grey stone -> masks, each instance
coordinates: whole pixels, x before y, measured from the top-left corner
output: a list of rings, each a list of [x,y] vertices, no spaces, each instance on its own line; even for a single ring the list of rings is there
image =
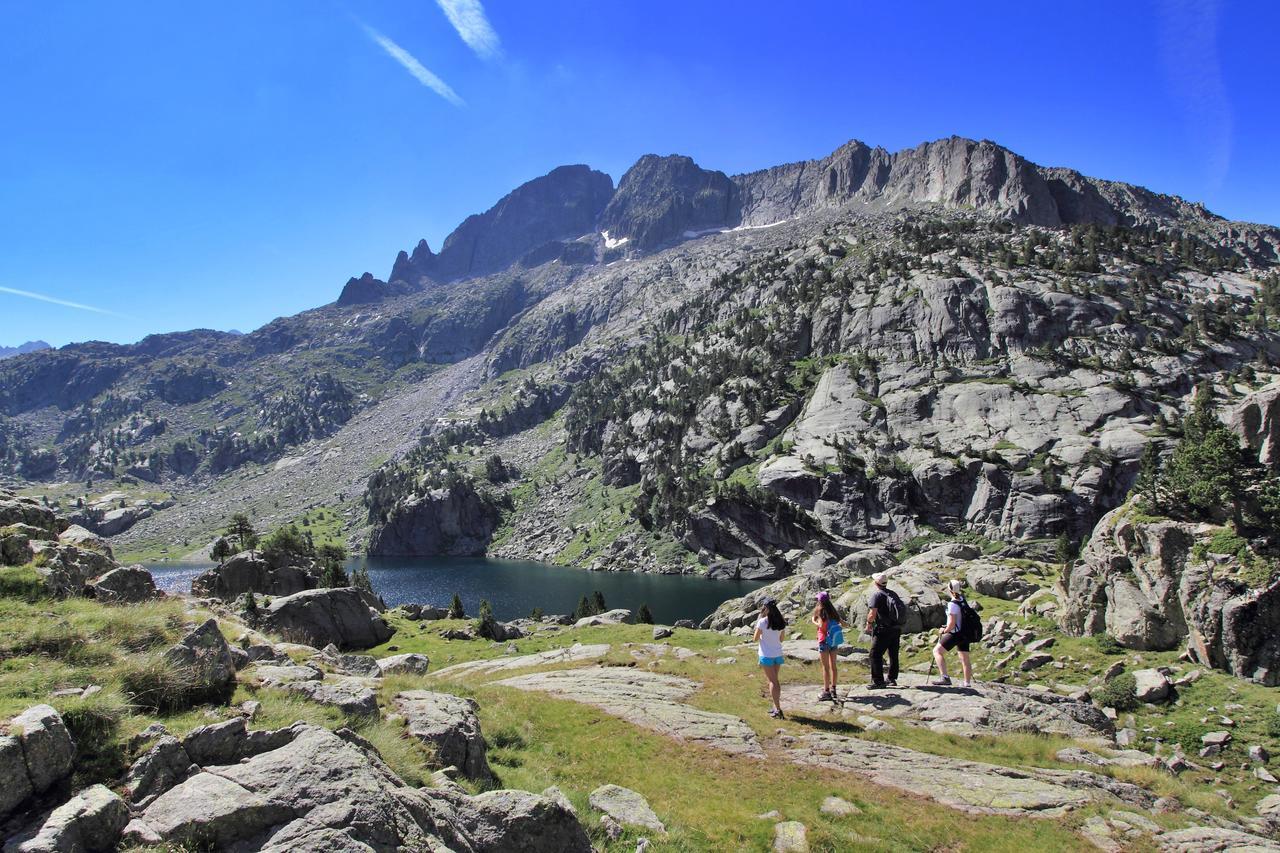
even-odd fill
[[[1136,682],[1135,695],[1138,701],[1146,703],[1162,702],[1168,699],[1171,693],[1171,685],[1169,679],[1160,670],[1150,669],[1143,669],[1132,672]]]
[[[560,663],[572,663],[603,658],[611,647],[607,644],[575,644],[569,647],[560,648],[518,657],[490,659],[464,662],[440,669],[433,674],[433,678],[456,678],[494,674],[524,668]]]
[[[116,850],[117,841],[129,820],[129,809],[120,797],[103,785],[99,784],[85,789],[54,810],[39,824],[9,839],[4,846],[4,853],[68,853],[72,851],[96,852]]]
[[[1155,799],[1141,788],[1088,772],[1003,767],[928,754],[887,744],[826,733],[813,733],[795,738],[788,746],[788,756],[795,762],[862,776],[876,784],[917,795],[921,794],[959,810],[976,813],[1016,815],[1061,815],[1090,803],[1122,801],[1146,809]]]
[[[902,673],[897,688],[875,689],[862,685],[841,689],[836,704],[819,700],[820,687],[806,684],[783,684],[782,705],[803,714],[826,717],[835,714],[844,720],[855,721],[862,715],[871,714],[950,733],[968,735],[1037,732],[1062,735],[1084,740],[1110,741],[1115,726],[1102,711],[1089,704],[1046,690],[987,682],[979,690],[941,689],[928,686],[923,675]]]
[[[836,817],[844,817],[861,814],[862,810],[852,803],[839,797],[833,796],[829,796],[823,799],[820,809],[821,813]]]
[[[405,653],[377,659],[377,665],[381,675],[403,674],[408,675],[423,675],[428,672],[430,661],[426,655],[417,653]]]
[[[326,665],[335,671],[345,675],[372,678],[381,676],[381,671],[376,659],[369,655],[349,654],[341,653],[336,646],[330,644],[321,650],[320,654],[312,658],[311,662]]]
[[[274,599],[262,614],[265,628],[293,641],[319,647],[332,643],[340,649],[365,648],[378,645],[390,639],[394,631],[354,588],[329,588],[304,591]]]
[[[135,603],[154,599],[160,596],[151,573],[142,566],[131,566],[113,569],[93,580],[86,586],[93,598],[106,603]]]
[[[487,780],[492,776],[486,757],[486,747],[477,714],[478,706],[474,700],[425,690],[414,690],[397,693],[392,703],[394,710],[406,720],[408,735],[432,747],[438,764],[456,766],[470,779]]]
[[[764,753],[753,730],[739,718],[696,708],[681,701],[696,691],[698,684],[689,680],[646,670],[611,667],[587,667],[571,670],[556,670],[504,679],[497,684],[523,690],[538,691],[594,706],[634,724],[674,738],[702,744],[745,757],[764,758]]]
[[[784,821],[774,825],[774,837],[771,849],[775,853],[807,853],[810,849],[807,838],[807,827],[799,821]]]
[[[653,811],[644,797],[632,790],[619,786],[610,784],[601,786],[590,793],[589,800],[591,807],[609,816],[624,826],[634,826],[665,834],[666,830],[663,823]]]
[[[236,666],[229,647],[214,619],[210,618],[164,652],[164,658],[172,664],[191,670],[197,689],[193,692],[200,700],[225,702],[231,696],[236,682]]]
[[[671,637],[674,633],[672,628],[664,626],[654,626],[652,633],[653,640],[659,640]]]
[[[76,747],[61,717],[53,707],[41,704],[30,707],[12,719],[9,724],[10,735],[16,737],[21,749],[27,778],[33,793],[38,794],[45,792],[66,778],[72,771],[76,754]]]
[[[233,765],[199,770],[140,809],[124,830],[124,845],[166,845],[271,851],[380,849],[499,851],[553,849],[584,853],[591,848],[579,823],[556,802],[522,791],[494,791],[474,797],[443,789],[412,789],[395,776],[366,741],[345,729],[336,733],[303,724],[266,735],[266,748]]]
[[[319,582],[318,572],[308,567],[296,566],[272,566],[258,551],[246,551],[233,556],[195,578],[192,583],[192,594],[203,597],[218,598],[224,601],[234,601],[246,593],[271,596],[283,596],[315,588]]]
[[[342,677],[330,681],[304,680],[285,682],[278,685],[279,688],[302,696],[312,702],[337,708],[346,715],[358,717],[376,717],[379,712],[376,695],[373,689],[362,679],[349,677]]]

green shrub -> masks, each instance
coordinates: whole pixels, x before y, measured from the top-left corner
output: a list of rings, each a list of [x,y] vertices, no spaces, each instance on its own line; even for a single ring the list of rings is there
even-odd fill
[[[1176,743],[1182,746],[1185,752],[1195,754],[1202,746],[1201,737],[1207,732],[1206,728],[1194,722],[1186,721],[1176,721],[1173,725],[1164,727],[1158,734],[1161,739],[1168,743]]]
[[[1116,655],[1123,654],[1125,650],[1118,642],[1115,638],[1108,634],[1103,633],[1094,636],[1093,641],[1096,648],[1101,654],[1108,655]]]
[[[648,603],[642,603],[637,613],[636,618],[637,623],[642,624],[654,624],[654,618],[647,604]]]
[[[1131,711],[1137,708],[1139,704],[1136,697],[1136,678],[1130,673],[1122,673],[1092,692],[1093,699],[1101,705],[1112,708],[1118,711]]]
[[[466,618],[465,610],[459,595],[456,592],[453,596],[447,615],[451,619],[462,619]]]

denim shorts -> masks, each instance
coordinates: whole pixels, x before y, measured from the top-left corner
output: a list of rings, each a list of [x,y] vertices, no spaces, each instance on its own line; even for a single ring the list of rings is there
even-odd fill
[[[779,656],[777,657],[759,657],[759,664],[762,666],[781,666],[784,662],[784,656]]]

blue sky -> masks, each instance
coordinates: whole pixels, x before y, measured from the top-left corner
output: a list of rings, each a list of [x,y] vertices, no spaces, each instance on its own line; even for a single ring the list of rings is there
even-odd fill
[[[1194,199],[1231,218],[1280,224],[1280,116],[1275,109],[1280,70],[1273,43],[1280,15],[1274,3],[1192,2],[1024,3],[602,2],[436,0],[339,2],[106,3],[8,0],[0,5],[0,345],[31,339],[134,341],[149,333],[199,327],[253,329],[273,318],[332,301],[347,278],[367,270],[385,278],[397,251],[425,236],[434,249],[464,216],[485,209],[516,185],[564,163],[584,162],[618,177],[643,153],[682,153],[729,174],[826,154],[853,137],[894,150],[952,134],[995,140],[1044,165],[1063,165]]]

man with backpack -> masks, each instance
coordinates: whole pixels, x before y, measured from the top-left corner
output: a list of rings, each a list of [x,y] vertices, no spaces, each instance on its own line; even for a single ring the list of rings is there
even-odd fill
[[[951,599],[947,607],[947,623],[939,634],[939,639],[933,650],[934,658],[939,668],[940,678],[932,683],[936,686],[950,686],[952,682],[948,675],[945,657],[945,652],[953,648],[957,650],[963,670],[963,680],[961,687],[968,689],[973,687],[970,654],[971,643],[979,641],[982,635],[981,619],[962,594],[963,580],[953,578],[948,585]]]
[[[901,633],[906,617],[906,608],[900,597],[892,590],[887,587],[887,577],[883,571],[872,575],[874,586],[868,600],[868,611],[865,631],[873,639],[870,651],[870,663],[872,679],[871,688],[895,687],[899,669],[899,653]],[[884,657],[887,653],[889,661],[888,680],[884,676]]]

